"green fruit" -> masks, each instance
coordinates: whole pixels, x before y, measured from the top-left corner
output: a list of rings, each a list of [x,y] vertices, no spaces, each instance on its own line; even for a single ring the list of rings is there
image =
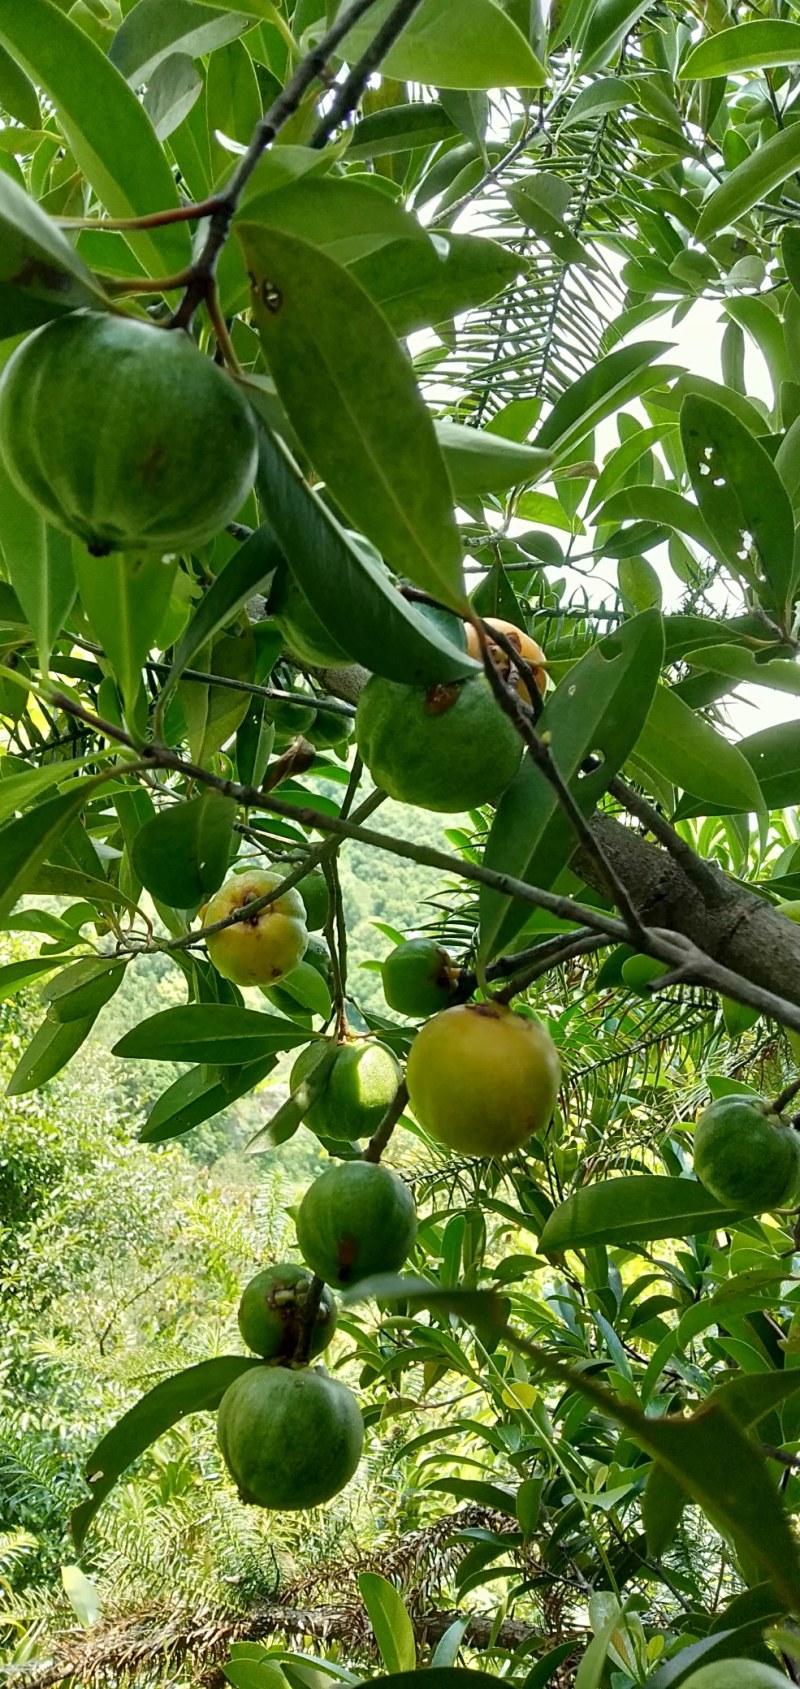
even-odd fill
[[[406,1077],[411,1105],[419,1122],[439,1142],[461,1154],[496,1158],[518,1148],[532,1135],[547,1126],[556,1104],[560,1079],[560,1066],[557,1051],[545,1027],[497,1002],[453,1006],[435,1016],[418,1032],[409,1054]]]
[[[769,1111],[769,1105],[757,1099],[736,1095],[723,1097],[711,1103],[700,1115],[695,1132],[693,1156],[695,1174],[702,1184],[722,1203],[752,1215],[789,1205],[800,1191],[800,1137]]]
[[[347,1484],[356,1471],[363,1446],[363,1419],[352,1391],[321,1368],[263,1367],[255,1367],[240,1375],[223,1395],[218,1414],[217,1433],[220,1450],[244,1502],[276,1510],[297,1510],[317,1506],[331,1499]]]
[[[270,615],[282,633],[289,651],[301,664],[311,667],[335,668],[349,666],[352,660],[348,654],[328,631],[288,567],[284,565],[277,570],[268,605]]]
[[[328,1283],[342,1289],[374,1274],[397,1272],[412,1249],[418,1226],[415,1205],[410,1188],[385,1166],[360,1160],[340,1163],[328,1169],[308,1188],[298,1210],[296,1222],[298,1246],[308,1268]]]
[[[778,904],[778,912],[780,913],[795,923],[800,923],[800,900],[788,900]]]
[[[628,988],[638,994],[647,997],[653,995],[647,988],[649,984],[669,971],[669,965],[647,955],[637,953],[624,961],[621,970],[621,978]]]
[[[269,699],[265,709],[265,719],[273,724],[274,730],[274,744],[276,749],[283,749],[299,736],[308,737],[316,716],[316,710],[313,704],[305,705],[278,699]]]
[[[290,1360],[294,1357],[303,1328],[303,1309],[312,1281],[311,1275],[302,1267],[291,1263],[282,1263],[264,1269],[247,1284],[242,1295],[238,1312],[239,1329],[246,1345],[262,1358]],[[313,1358],[324,1350],[332,1339],[337,1321],[336,1303],[329,1290],[325,1286],[314,1322],[308,1353],[308,1358]]]
[[[374,1040],[341,1043],[325,1088],[312,1104],[304,1118],[311,1129],[325,1137],[348,1141],[372,1135],[395,1096],[402,1076],[401,1068],[393,1054],[386,1046]],[[302,1050],[294,1064],[290,1078],[290,1088],[294,1092],[316,1064],[317,1045],[310,1045]]]
[[[310,933],[323,929],[327,919],[329,902],[328,886],[323,873],[314,869],[296,884],[304,905],[306,925]]]
[[[302,898],[296,888],[291,888],[254,916],[208,936],[206,943],[210,960],[220,974],[240,986],[272,985],[291,971],[303,958],[308,942]],[[230,878],[210,900],[202,914],[203,928],[210,926],[260,898],[280,884],[284,877],[281,873],[253,870]]]
[[[97,556],[115,549],[181,550],[202,545],[219,533],[237,512],[253,485],[257,458],[256,429],[249,409],[235,382],[180,331],[167,332],[139,319],[90,312],[71,314],[45,324],[22,342],[8,362],[0,382],[0,455],[16,488],[54,525],[80,537]]]
[[[496,799],[515,775],[522,755],[522,742],[508,718],[501,712],[483,676],[423,690],[373,676],[360,695],[356,718],[356,738],[359,751],[375,783],[397,800],[442,812],[459,812]]]
[[[353,716],[323,708],[317,708],[316,718],[307,735],[317,749],[337,748],[345,746],[353,734],[355,725]]]
[[[787,1677],[775,1668],[754,1660],[725,1658],[702,1666],[681,1681],[683,1689],[786,1689]]]
[[[433,939],[419,938],[404,942],[389,953],[382,966],[382,980],[385,999],[390,1008],[409,1017],[418,1018],[429,1016],[446,1007],[451,1000],[459,971],[454,969],[448,955]]]

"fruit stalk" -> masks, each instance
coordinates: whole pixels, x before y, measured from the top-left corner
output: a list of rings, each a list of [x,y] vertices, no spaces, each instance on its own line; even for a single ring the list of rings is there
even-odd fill
[[[312,1337],[322,1298],[326,1287],[324,1281],[317,1275],[313,1275],[308,1293],[303,1302],[300,1320],[300,1332],[292,1363],[297,1366],[304,1366],[308,1364]]]
[[[381,1157],[388,1144],[394,1129],[401,1117],[408,1100],[408,1092],[404,1080],[398,1087],[394,1098],[364,1152],[364,1160],[376,1163],[380,1162]]]

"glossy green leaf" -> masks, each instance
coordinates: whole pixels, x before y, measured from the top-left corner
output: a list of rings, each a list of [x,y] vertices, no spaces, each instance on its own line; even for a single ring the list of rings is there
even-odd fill
[[[237,1065],[264,1059],[274,1053],[295,1048],[308,1042],[309,1031],[282,1017],[226,1004],[191,1004],[169,1009],[149,1017],[125,1034],[111,1052],[118,1057],[189,1062],[209,1062],[215,1065]]]
[[[244,8],[242,13],[196,6],[192,0],[139,0],[128,11],[110,46],[109,58],[123,77],[135,87],[148,83],[159,65],[176,52],[196,60],[227,44],[249,27],[252,21]]]
[[[237,805],[213,790],[207,790],[188,802],[180,802],[157,812],[136,835],[132,853],[133,866],[143,885],[160,902],[174,909],[193,909],[221,885],[228,869]]]
[[[751,543],[759,558],[765,583],[759,594],[769,608],[784,616],[792,584],[794,551],[794,519],[788,495],[767,452],[727,409],[706,398],[691,394],[685,399],[681,412],[681,434],[687,467],[701,513],[733,568],[746,575]]]
[[[612,494],[597,514],[597,522],[602,525],[630,520],[653,521],[686,535],[711,554],[718,554],[720,549],[696,505],[682,495],[661,487],[636,486],[629,487]]]
[[[484,493],[507,491],[510,487],[521,486],[541,478],[552,461],[552,453],[507,439],[496,433],[443,420],[436,423],[436,432],[453,490],[457,498],[472,498]]]
[[[83,307],[101,308],[105,302],[102,292],[87,267],[58,227],[9,175],[0,173],[0,339],[25,332],[66,311]],[[0,72],[2,68],[4,50],[0,47]]]
[[[143,102],[146,111],[158,139],[163,142],[180,126],[203,92],[203,81],[191,59],[178,52],[162,61],[149,80]]]
[[[710,723],[690,709],[673,689],[661,686],[656,691],[646,722],[636,743],[636,753],[674,785],[698,799],[720,804],[734,812],[763,810],[763,801],[758,783],[749,764],[737,748],[712,727]]]
[[[589,10],[588,23],[582,38],[578,75],[583,76],[589,75],[614,59],[626,37],[637,21],[648,8],[649,0],[598,0]]]
[[[117,70],[82,29],[49,0],[0,0],[0,41],[30,77],[52,100],[66,139],[79,167],[111,217],[127,218],[179,205],[178,193],[173,174],[144,109]],[[185,223],[126,235],[133,252],[156,274],[180,270],[190,258],[190,240]]]
[[[800,25],[776,19],[758,19],[734,25],[708,36],[689,52],[678,74],[683,80],[725,76],[770,66],[795,65],[800,58]]]
[[[347,156],[349,161],[385,156],[419,147],[434,146],[458,133],[457,127],[441,103],[434,101],[383,108],[369,113],[358,122],[352,131]]]
[[[235,733],[248,711],[250,700],[247,692],[235,686],[215,685],[210,677],[208,684],[202,684],[196,680],[181,682],[179,688],[191,756],[196,763],[207,766],[215,754]],[[240,681],[250,685],[254,680],[256,652],[252,629],[248,626],[236,634],[218,636],[196,659],[197,669],[230,681]]]
[[[352,273],[379,306],[397,335],[403,336],[427,326],[442,323],[495,297],[520,274],[520,258],[494,241],[467,234],[440,231],[432,241],[404,240],[391,242],[351,265]]]
[[[10,821],[0,829],[0,923],[10,912],[21,895],[34,889],[36,872],[63,836],[65,830],[80,813],[96,785],[96,781],[86,781],[77,788],[34,807],[17,819]]]
[[[649,1471],[642,1500],[642,1518],[645,1530],[649,1555],[659,1559],[673,1540],[681,1520],[687,1499],[685,1489],[672,1474],[658,1462],[654,1462]]]
[[[721,644],[703,647],[689,654],[688,660],[691,666],[728,677],[733,682],[761,686],[795,695],[800,694],[800,667],[789,658],[769,658],[765,652],[757,653],[735,644]]]
[[[358,283],[324,253],[295,238],[242,223],[237,229],[254,282],[253,308],[265,355],[282,401],[298,437],[339,504],[382,553],[390,567],[405,574],[425,590],[456,607],[464,603],[460,543],[452,507],[452,493],[431,419],[407,361],[385,320]]]
[[[319,1042],[316,1050],[314,1063],[302,1080],[270,1118],[249,1140],[246,1147],[249,1154],[265,1153],[290,1140],[301,1125],[309,1109],[326,1088],[328,1080],[336,1059],[337,1049],[335,1040],[327,1039]]]
[[[49,973],[60,966],[63,959],[57,956],[39,956],[8,963],[0,967],[0,1001],[6,1001],[40,977]]]
[[[547,1221],[539,1240],[540,1253],[558,1253],[599,1243],[622,1246],[647,1240],[691,1236],[729,1226],[742,1218],[741,1212],[720,1203],[696,1181],[655,1175],[639,1175],[612,1179],[580,1188],[555,1209]]]
[[[127,958],[96,957],[83,958],[62,969],[54,980],[45,985],[41,993],[42,1001],[46,1004],[49,1017],[62,1024],[66,1024],[89,1017],[93,1019],[118,990],[125,977]]]
[[[633,748],[652,703],[663,655],[663,633],[659,613],[652,610],[622,625],[618,632],[600,641],[570,671],[546,705],[537,730],[548,735],[553,760],[586,815],[590,813]],[[504,793],[497,807],[484,857],[485,866],[545,888],[552,885],[573,850],[576,837],[551,785],[527,757],[514,780]],[[480,893],[480,958],[484,963],[505,949],[529,914],[529,907],[482,886]],[[582,766],[591,753],[602,759],[592,772],[581,773]]]
[[[294,575],[326,627],[356,661],[387,678],[428,685],[437,681],[462,677],[473,666],[470,659],[396,590],[386,573],[371,558],[366,548],[357,546],[303,476],[280,438],[264,432],[260,444],[260,462],[257,485],[271,525]]]
[[[560,262],[566,265],[577,264],[590,269],[597,269],[597,261],[588,250],[576,237],[567,223],[561,218],[555,215],[548,206],[540,201],[535,192],[536,176],[532,185],[525,182],[506,190],[506,195],[513,210],[525,226],[531,229],[538,238],[546,243]]]
[[[97,1510],[124,1471],[158,1438],[188,1414],[203,1410],[216,1411],[226,1390],[244,1372],[262,1362],[243,1356],[219,1356],[190,1367],[168,1378],[141,1397],[102,1439],[86,1464],[86,1479],[92,1490],[90,1498],[77,1506],[71,1517],[72,1534],[78,1548],[82,1547],[89,1526]]]
[[[358,1587],[367,1612],[383,1665],[389,1673],[413,1672],[416,1665],[416,1644],[413,1626],[401,1596],[393,1585],[377,1573],[363,1572],[358,1575]]]
[[[458,28],[454,29],[450,0],[424,0],[386,57],[382,66],[388,76],[446,88],[476,90],[508,87],[515,88],[539,87],[545,82],[545,73],[525,37],[495,0],[459,0]],[[392,0],[378,0],[365,19],[347,34],[342,48],[346,56],[359,55],[366,49],[392,9]]]
[[[40,129],[41,113],[37,95],[32,83],[5,49],[0,49],[0,106],[5,113],[32,130]]]
[[[132,713],[142,682],[143,665],[153,643],[154,633],[167,607],[175,575],[176,563],[163,561],[153,553],[116,552],[100,560],[91,555],[81,542],[75,541],[72,547],[72,558],[82,604],[95,635],[110,663],[128,714]]]
[[[175,648],[167,686],[171,687],[206,643],[228,623],[256,592],[268,592],[274,572],[282,557],[269,527],[264,525],[253,533],[229,560],[201,598]]]
[[[5,822],[17,811],[21,811],[30,805],[52,786],[60,784],[89,763],[95,763],[103,758],[97,753],[93,753],[89,757],[68,759],[61,763],[53,763],[31,768],[23,773],[16,773],[0,777],[0,824]]]
[[[85,1017],[62,1022],[48,1013],[23,1053],[12,1074],[6,1090],[9,1096],[19,1096],[39,1088],[60,1072],[78,1051],[91,1031],[97,1014],[91,1013]]]
[[[581,90],[570,106],[560,125],[562,131],[578,123],[598,119],[634,102],[634,90],[628,77],[609,76],[597,80]]]
[[[0,541],[10,581],[21,604],[37,645],[41,668],[47,672],[53,645],[74,603],[76,589],[69,538],[50,525],[17,489],[0,462]]]
[[[761,144],[731,172],[713,192],[703,208],[696,230],[697,239],[707,243],[721,230],[737,223],[753,206],[794,173],[800,163],[800,133],[795,124],[779,131]]]
[[[800,722],[789,721],[770,726],[740,741],[739,749],[750,765],[758,781],[768,810],[800,806]]]
[[[160,1143],[182,1135],[196,1126],[231,1107],[239,1098],[251,1092],[276,1066],[277,1056],[271,1054],[260,1060],[242,1065],[233,1083],[227,1076],[224,1082],[205,1066],[195,1067],[175,1081],[161,1095],[153,1106],[139,1135],[141,1143]]]
[[[663,369],[649,369],[660,355],[670,347],[668,342],[638,342],[612,352],[597,362],[559,397],[536,436],[535,445],[540,448],[557,450],[561,460],[574,447],[578,446],[600,421],[617,410],[631,397],[644,390],[640,383],[654,385],[665,373]]]

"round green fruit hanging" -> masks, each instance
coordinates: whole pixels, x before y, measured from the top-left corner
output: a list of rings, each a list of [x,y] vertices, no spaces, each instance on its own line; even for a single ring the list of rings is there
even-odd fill
[[[520,1147],[530,1136],[546,1127],[555,1108],[560,1080],[560,1066],[557,1051],[547,1030],[539,1023],[496,1002],[452,1006],[428,1021],[416,1036],[409,1055],[406,1074],[410,1103],[418,1121],[436,1140],[460,1154],[497,1158]]]
[[[396,1272],[408,1257],[416,1237],[417,1219],[413,1196],[407,1185],[384,1165],[357,1160],[336,1164],[323,1173],[306,1191],[296,1217],[298,1247],[310,1271],[341,1290],[373,1274]]]
[[[384,996],[389,1007],[399,1013],[417,1019],[435,1014],[450,1003],[458,980],[459,969],[454,966],[448,954],[432,938],[416,938],[395,947],[384,960],[381,971]]]
[[[324,926],[328,916],[329,898],[328,887],[323,873],[318,870],[313,870],[296,883],[304,905],[306,925],[310,933],[320,931]]]
[[[388,1048],[375,1040],[360,1039],[340,1044],[325,1088],[308,1109],[305,1119],[310,1128],[324,1138],[332,1138],[346,1141],[372,1136],[396,1094],[402,1075],[399,1063]],[[316,1065],[318,1045],[309,1045],[301,1051],[295,1062],[290,1075],[290,1089],[294,1092]]]
[[[735,1095],[718,1098],[701,1113],[695,1130],[693,1156],[695,1174],[708,1191],[725,1205],[753,1215],[790,1205],[800,1194],[800,1136],[770,1111],[769,1104],[753,1097]]]
[[[522,755],[522,742],[510,720],[502,713],[484,676],[422,690],[373,675],[360,695],[356,717],[356,740],[359,751],[375,783],[399,801],[441,812],[464,811],[497,799],[516,774]]]
[[[254,915],[208,936],[206,942],[210,960],[220,974],[240,986],[272,985],[292,971],[303,958],[308,942],[303,901],[296,888],[291,888]],[[284,876],[276,872],[252,870],[231,877],[210,900],[203,911],[203,928],[208,927],[257,901],[280,884]]]
[[[270,1509],[293,1511],[322,1505],[342,1490],[356,1472],[363,1445],[363,1419],[352,1391],[321,1368],[296,1368],[258,1365],[240,1375],[224,1394],[217,1418],[218,1443],[228,1469],[244,1502]]]
[[[78,312],[49,322],[27,337],[11,355],[0,381],[0,456],[16,488],[54,525],[80,538],[97,556],[119,549],[183,550],[207,544],[234,517],[253,486],[257,460],[256,429],[249,407],[232,378],[201,352],[186,334],[111,313]]]
[[[355,725],[353,716],[322,707],[317,709],[315,720],[308,730],[307,737],[316,748],[322,750],[330,748],[344,751],[353,734]]]
[[[316,709],[312,702],[300,704],[281,699],[269,699],[265,709],[265,720],[272,723],[274,730],[274,746],[279,750],[286,748],[296,737],[307,737],[316,717]]]
[[[239,1328],[244,1341],[253,1352],[266,1359],[292,1360],[304,1331],[304,1310],[313,1279],[306,1269],[293,1263],[281,1263],[262,1270],[246,1285],[241,1298],[238,1313]],[[335,1301],[326,1285],[323,1290],[312,1328],[307,1358],[314,1358],[324,1350],[332,1339],[337,1324],[337,1311]]]

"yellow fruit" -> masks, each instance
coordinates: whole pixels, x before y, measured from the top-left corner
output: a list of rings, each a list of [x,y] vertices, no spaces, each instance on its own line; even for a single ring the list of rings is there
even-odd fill
[[[487,627],[496,629],[507,637],[525,662],[531,667],[539,694],[544,695],[547,683],[547,672],[538,666],[546,660],[543,650],[533,639],[514,624],[498,618],[485,618]],[[489,646],[491,656],[505,678],[509,678],[512,666],[506,652],[498,645],[490,641]],[[471,623],[466,623],[467,652],[477,661],[481,661],[481,649],[477,632]],[[514,671],[514,678],[517,693],[526,703],[531,701],[529,689]]]
[[[210,959],[220,975],[241,986],[272,985],[291,971],[303,958],[308,942],[303,901],[297,888],[291,888],[252,917],[208,936],[207,947]],[[203,927],[208,927],[262,897],[279,885],[284,876],[274,872],[252,870],[231,877],[210,900],[203,913]]]
[[[555,1106],[561,1077],[558,1053],[546,1029],[535,1021],[495,1002],[454,1006],[438,1014],[421,1029],[411,1047],[406,1075],[411,1105],[420,1124],[437,1140],[460,1154],[499,1157],[515,1149],[548,1124]]]
[[[47,323],[23,341],[7,363],[0,384],[0,452],[11,480],[51,523],[82,539],[93,553],[101,555],[115,549],[181,550],[200,546],[216,536],[236,513],[253,485],[257,460],[256,428],[250,411],[237,385],[181,331],[168,332],[142,320],[106,313],[76,312]]]

